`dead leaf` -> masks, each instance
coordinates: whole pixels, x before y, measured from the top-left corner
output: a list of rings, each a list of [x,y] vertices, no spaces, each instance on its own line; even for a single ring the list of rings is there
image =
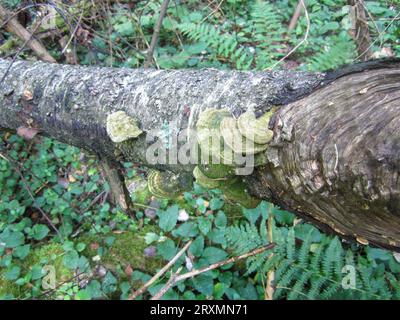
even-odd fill
[[[17,134],[26,140],[32,140],[36,135],[39,131],[38,129],[32,128],[23,127],[19,127],[17,130]]]
[[[69,183],[68,179],[60,177],[58,179],[58,184],[64,188],[65,189],[67,189],[69,185]]]
[[[133,271],[133,270],[130,264],[128,264],[124,270],[125,274],[129,277],[132,275]]]
[[[382,49],[373,53],[372,57],[375,59],[383,58],[388,57],[394,57],[394,53],[390,47],[383,47]]]

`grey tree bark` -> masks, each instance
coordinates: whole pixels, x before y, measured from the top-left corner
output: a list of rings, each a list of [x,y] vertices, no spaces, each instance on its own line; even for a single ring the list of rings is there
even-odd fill
[[[323,229],[332,231],[343,237],[397,250],[400,250],[400,133],[400,61],[395,59],[358,64],[328,73],[314,73],[281,71],[271,72],[249,72],[208,70],[179,70],[169,71],[142,69],[120,69],[73,66],[18,61],[13,64],[0,88],[0,127],[14,130],[20,127],[33,127],[58,140],[86,149],[103,157],[115,159],[118,149],[106,133],[106,119],[109,114],[121,110],[139,121],[141,129],[145,132],[163,128],[166,123],[174,121],[176,130],[185,130],[206,108],[227,108],[236,118],[252,105],[259,115],[277,106],[269,124],[275,135],[264,153],[268,161],[242,180],[253,196],[271,201],[313,222]],[[126,160],[148,165],[145,154],[149,142],[141,135],[121,157]],[[175,171],[192,171],[193,165],[159,165],[159,169]],[[0,60],[0,75],[6,71],[10,61]]]

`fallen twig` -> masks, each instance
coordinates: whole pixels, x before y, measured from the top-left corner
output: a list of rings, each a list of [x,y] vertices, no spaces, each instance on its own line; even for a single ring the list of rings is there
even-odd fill
[[[162,4],[160,9],[160,13],[156,24],[154,30],[151,41],[149,49],[148,48],[147,58],[144,65],[145,68],[149,67],[149,66],[153,61],[154,57],[153,57],[156,44],[157,44],[158,39],[162,23],[168,7],[169,1],[170,0],[164,0]]]
[[[194,277],[198,275],[206,272],[220,267],[224,265],[238,261],[258,254],[270,249],[274,248],[276,244],[271,242],[270,244],[253,250],[247,253],[234,257],[224,260],[218,262],[206,267],[196,270],[191,271],[181,275],[174,274],[164,287],[155,295],[150,300],[158,300],[170,289],[178,282],[186,279]]]
[[[129,296],[128,300],[133,300],[137,298],[140,295],[145,292],[145,290],[149,287],[175,264],[175,263],[187,250],[191,244],[192,244],[193,240],[190,240],[175,256],[172,260],[171,260],[161,269],[147,282],[139,289]]]
[[[26,44],[41,60],[52,63],[58,62],[51,56],[43,45],[37,40],[33,38],[31,33],[24,28],[18,21],[16,18],[10,18],[6,25],[7,30],[26,42]],[[9,14],[5,8],[0,5],[0,19],[5,20]]]
[[[275,279],[275,271],[272,267],[267,273],[267,281],[264,296],[266,301],[267,300],[272,300],[274,295],[275,287],[274,283]],[[267,225],[268,239],[270,243],[273,243],[273,232],[274,216],[272,212],[271,207],[274,205],[270,203],[269,208]],[[273,254],[274,253],[272,253],[269,258],[272,258]]]
[[[305,12],[305,16],[307,21],[307,27],[305,35],[303,39],[288,53],[282,58],[270,67],[266,68],[267,70],[271,70],[273,69],[283,61],[285,60],[291,55],[302,45],[307,41],[309,34],[311,23],[308,11],[306,5],[305,6],[304,0],[300,0],[300,2],[303,7]]]

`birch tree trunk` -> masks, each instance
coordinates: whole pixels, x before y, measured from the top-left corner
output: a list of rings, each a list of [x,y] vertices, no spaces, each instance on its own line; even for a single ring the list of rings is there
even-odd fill
[[[106,130],[107,116],[118,111],[123,111],[130,117],[137,119],[143,133],[162,130],[167,123],[174,123],[175,130],[182,131],[192,126],[200,113],[208,108],[226,108],[236,118],[252,106],[259,116],[270,110],[275,110],[268,126],[275,133],[265,152],[267,161],[250,175],[242,177],[246,187],[253,196],[271,201],[309,220],[326,231],[332,231],[343,237],[396,250],[400,250],[400,105],[400,60],[389,60],[363,63],[328,73],[315,73],[280,71],[272,72],[254,72],[222,71],[213,69],[164,71],[148,69],[120,69],[74,66],[18,61],[13,64],[0,87],[0,127],[15,130],[20,127],[32,127],[53,138],[88,150],[102,157],[134,162],[176,172],[191,172],[194,166],[190,164],[149,164],[145,153],[152,141],[141,135],[120,156],[117,145],[109,137]],[[0,75],[5,74],[10,61],[0,60]]]

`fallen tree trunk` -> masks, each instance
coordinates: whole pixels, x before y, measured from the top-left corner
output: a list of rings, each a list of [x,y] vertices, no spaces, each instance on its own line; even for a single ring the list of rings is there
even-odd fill
[[[168,71],[137,69],[92,68],[20,61],[15,62],[0,87],[0,126],[9,129],[31,127],[59,140],[92,151],[101,157],[131,161],[175,172],[193,172],[194,164],[149,163],[146,151],[153,140],[140,135],[121,151],[119,144],[111,139],[107,130],[108,116],[119,111],[138,121],[140,129],[143,133],[162,132],[166,128],[181,131],[192,126],[206,108],[227,109],[236,118],[252,106],[258,116],[269,111],[273,114],[269,122],[273,137],[264,153],[266,161],[249,176],[243,176],[244,185],[253,196],[271,201],[312,221],[320,227],[334,231],[344,237],[396,250],[400,250],[400,182],[399,178],[400,160],[400,63],[397,59],[353,65],[331,73],[280,72],[248,72],[209,70],[190,70]],[[10,61],[0,60],[0,74],[4,75]]]

